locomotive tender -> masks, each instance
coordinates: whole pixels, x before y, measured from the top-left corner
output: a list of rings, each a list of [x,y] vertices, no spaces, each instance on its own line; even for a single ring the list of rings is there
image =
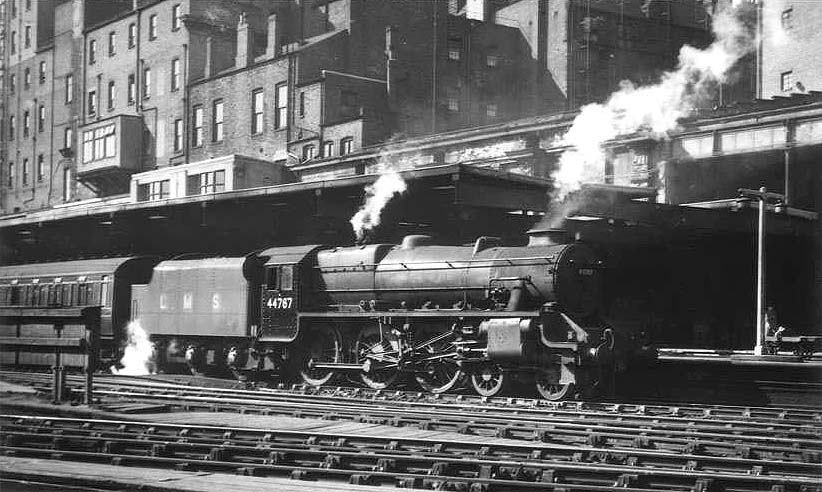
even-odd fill
[[[184,362],[197,374],[215,366],[233,370],[235,374],[275,372],[281,376],[288,373],[312,385],[325,384],[341,373],[357,377],[370,388],[387,388],[400,377],[411,376],[427,391],[444,392],[468,380],[478,395],[496,396],[513,380],[531,380],[542,397],[560,400],[596,386],[613,373],[615,334],[597,320],[601,305],[602,273],[596,253],[583,243],[558,241],[545,231],[533,234],[527,246],[505,247],[496,238],[480,237],[473,246],[446,246],[433,244],[430,236],[406,236],[400,245],[376,244],[349,247],[303,246],[277,247],[235,258],[195,258],[164,261],[155,265],[137,260],[143,272],[122,283],[131,287],[131,294],[91,300],[105,304],[115,312],[127,310],[152,337],[158,367]],[[11,285],[8,274],[0,270],[0,289]],[[122,316],[115,321],[114,333],[124,331]],[[110,338],[115,343],[122,342],[122,335]],[[84,262],[69,262],[81,269]]]

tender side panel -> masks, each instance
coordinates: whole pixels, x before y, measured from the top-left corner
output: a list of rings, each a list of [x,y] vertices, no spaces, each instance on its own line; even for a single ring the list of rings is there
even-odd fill
[[[139,305],[139,320],[144,329],[151,335],[231,337],[248,337],[248,307],[249,283],[242,272],[246,258],[238,258],[215,258],[192,260],[177,260],[162,262],[155,267],[152,279],[146,287],[134,287],[132,295]]]

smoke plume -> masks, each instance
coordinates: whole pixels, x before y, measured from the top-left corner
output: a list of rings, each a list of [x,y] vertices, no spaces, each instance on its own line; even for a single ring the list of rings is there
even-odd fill
[[[149,336],[141,326],[138,320],[130,322],[127,326],[128,340],[128,344],[125,349],[124,354],[119,363],[123,366],[120,370],[113,366],[111,368],[111,372],[119,375],[147,375],[152,372],[153,360],[153,346],[149,339]]]
[[[350,220],[358,241],[362,241],[367,231],[371,230],[380,224],[382,211],[387,204],[395,195],[403,193],[407,187],[405,182],[399,174],[395,172],[389,172],[381,175],[373,184],[366,187],[365,191],[366,195],[365,202],[354,216]]]
[[[601,181],[606,157],[603,147],[604,143],[619,136],[640,133],[659,139],[676,128],[679,121],[701,103],[709,100],[718,83],[724,82],[732,66],[755,46],[750,31],[735,16],[733,9],[729,8],[717,12],[713,19],[714,41],[705,50],[686,45],[681,48],[676,69],[665,73],[657,84],[637,87],[628,80],[621,82],[619,90],[611,95],[604,104],[590,104],[583,107],[570,128],[562,138],[562,143],[571,147],[560,156],[558,169],[552,174],[555,184],[554,200],[563,200],[568,194],[580,188],[581,183],[588,181]]]

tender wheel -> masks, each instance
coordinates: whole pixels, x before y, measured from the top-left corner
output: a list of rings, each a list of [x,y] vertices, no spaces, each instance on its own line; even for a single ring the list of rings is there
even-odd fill
[[[309,331],[307,338],[304,342],[305,353],[300,363],[299,374],[302,380],[307,384],[313,386],[320,386],[327,383],[336,375],[336,371],[329,369],[318,369],[311,366],[316,363],[334,363],[339,362],[341,355],[341,336],[338,330],[332,327]]]
[[[425,330],[418,336],[419,343],[415,345],[415,358],[422,360],[420,367],[424,372],[414,375],[418,383],[425,391],[433,393],[442,393],[450,390],[462,382],[464,374],[455,358],[454,335],[451,331],[443,332],[437,332],[433,330]],[[437,358],[445,355],[449,357]]]
[[[361,380],[365,385],[373,389],[385,389],[392,385],[398,377],[398,352],[389,339],[380,336],[379,326],[367,326],[360,330],[355,346],[358,364],[367,364],[369,369],[358,373]]]
[[[191,344],[187,347],[185,353],[185,358],[186,364],[191,374],[195,376],[204,376],[207,368],[206,355],[206,350],[200,346]]]
[[[487,397],[492,397],[500,394],[507,386],[509,377],[498,364],[486,364],[481,367],[475,372],[471,374],[470,379],[473,387],[477,394]]]
[[[536,374],[536,388],[540,396],[546,400],[557,401],[573,397],[575,393],[575,385],[571,383],[562,384],[550,382],[549,374],[545,371],[541,371]]]

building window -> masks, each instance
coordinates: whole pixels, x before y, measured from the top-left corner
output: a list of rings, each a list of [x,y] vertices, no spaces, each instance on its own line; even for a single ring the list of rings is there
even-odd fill
[[[325,141],[322,148],[323,150],[323,157],[330,157],[333,155],[334,149],[334,145],[333,141]]]
[[[97,44],[96,40],[92,39],[89,43],[89,64],[91,65],[95,63],[96,62],[96,58]]]
[[[260,134],[263,130],[263,110],[264,98],[262,89],[257,89],[252,92],[252,108],[251,131],[252,134]]]
[[[181,10],[181,4],[175,4],[172,8],[172,30],[177,31],[181,26],[181,19],[182,15]]]
[[[497,104],[491,103],[490,103],[486,105],[486,116],[490,118],[494,118],[497,117],[498,109]]]
[[[16,76],[15,74],[11,74],[9,78],[9,89],[11,94],[15,94],[14,93],[16,89]]]
[[[793,29],[793,10],[794,9],[790,8],[783,11],[781,15],[781,25],[783,29]]]
[[[16,54],[16,31],[12,31],[11,33],[10,40],[10,51],[12,55]]]
[[[303,161],[307,161],[312,159],[315,157],[316,153],[316,148],[314,145],[310,144],[309,145],[305,145],[302,150],[303,157]]]
[[[31,47],[31,26],[28,25],[24,27],[24,48],[27,48],[26,49]]]
[[[288,91],[286,83],[281,83],[276,85],[276,102],[275,125],[276,128],[283,128],[287,126],[288,104]]]
[[[24,89],[29,89],[29,88],[31,84],[31,73],[29,68],[27,66],[24,71]]]
[[[116,32],[111,32],[109,33],[108,40],[108,56],[111,57],[115,55],[116,53]]]
[[[38,132],[43,132],[45,128],[45,106],[41,104],[38,109]]]
[[[15,122],[15,115],[14,117],[13,115],[9,117],[8,136],[9,140],[14,140],[15,138],[16,133]]]
[[[25,0],[25,9],[26,11],[30,11],[32,5],[31,0]]]
[[[155,14],[149,17],[149,40],[155,40],[157,37],[157,15]]]
[[[22,162],[22,185],[25,186],[28,184],[30,172],[29,163],[29,161],[26,157]]]
[[[176,91],[180,88],[180,59],[176,58],[172,60],[171,69],[171,90]]]
[[[225,191],[225,170],[216,170],[214,171],[191,175],[187,177],[187,196],[198,195],[209,194]]]
[[[65,80],[65,103],[68,104],[73,102],[73,94],[74,90],[73,75],[71,74],[67,74]]]
[[[352,152],[353,138],[347,137],[340,140],[340,154],[341,156],[350,154]]]
[[[170,198],[170,180],[162,180],[154,182],[142,184],[138,185],[138,201],[154,201]]]
[[[107,105],[108,110],[112,110],[115,106],[116,92],[115,81],[108,81]]]
[[[173,134],[173,147],[175,152],[181,151],[183,146],[183,128],[182,119],[177,119],[174,121]]]
[[[44,156],[43,154],[39,154],[37,158],[37,166],[36,168],[37,182],[42,182],[44,178]]]
[[[44,84],[46,80],[46,62],[42,60],[39,64],[39,82],[40,84]]]
[[[8,165],[7,187],[12,188],[14,187],[14,175],[15,167],[13,162],[9,162]]]
[[[63,148],[68,149],[72,148],[73,146],[73,131],[71,127],[66,127],[64,130],[64,144]]]
[[[450,60],[459,61],[461,57],[461,53],[459,48],[449,48],[448,53],[448,57]]]
[[[794,88],[794,76],[792,70],[787,72],[783,72],[780,76],[780,85],[781,91],[785,92],[790,91]]]
[[[17,9],[16,0],[13,0],[10,2],[11,6],[11,18],[16,18],[17,14]]]
[[[495,55],[488,55],[486,58],[486,65],[489,67],[496,67],[498,64],[499,60],[497,56]]]
[[[448,110],[453,111],[459,111],[459,100],[455,97],[448,97],[447,100],[447,104]]]
[[[25,138],[29,136],[30,130],[30,115],[29,111],[25,111],[24,113],[23,130],[23,137]]]
[[[97,110],[97,96],[96,91],[93,90],[88,92],[88,115],[92,116],[96,114]]]
[[[128,105],[133,105],[136,100],[136,83],[134,74],[129,74],[127,82],[127,93]]]
[[[71,171],[70,167],[64,167],[63,172],[63,200],[68,201],[71,197]]]
[[[203,145],[203,107],[198,105],[193,107],[192,126],[192,143],[193,147],[199,147]]]
[[[212,112],[212,141],[217,142],[221,142],[223,139],[223,121],[224,117],[223,110],[223,101],[220,99],[213,101]]]
[[[91,162],[108,158],[115,157],[116,153],[116,140],[115,125],[111,124],[96,129],[83,132],[83,163]]]
[[[304,92],[300,92],[299,99],[299,115],[304,118],[305,112],[305,94]]]
[[[132,23],[128,25],[128,33],[127,37],[128,41],[128,48],[131,49],[135,47],[136,41],[136,24]]]
[[[151,72],[150,68],[145,68],[143,71],[143,92],[142,97],[145,99],[149,99],[151,94]]]

